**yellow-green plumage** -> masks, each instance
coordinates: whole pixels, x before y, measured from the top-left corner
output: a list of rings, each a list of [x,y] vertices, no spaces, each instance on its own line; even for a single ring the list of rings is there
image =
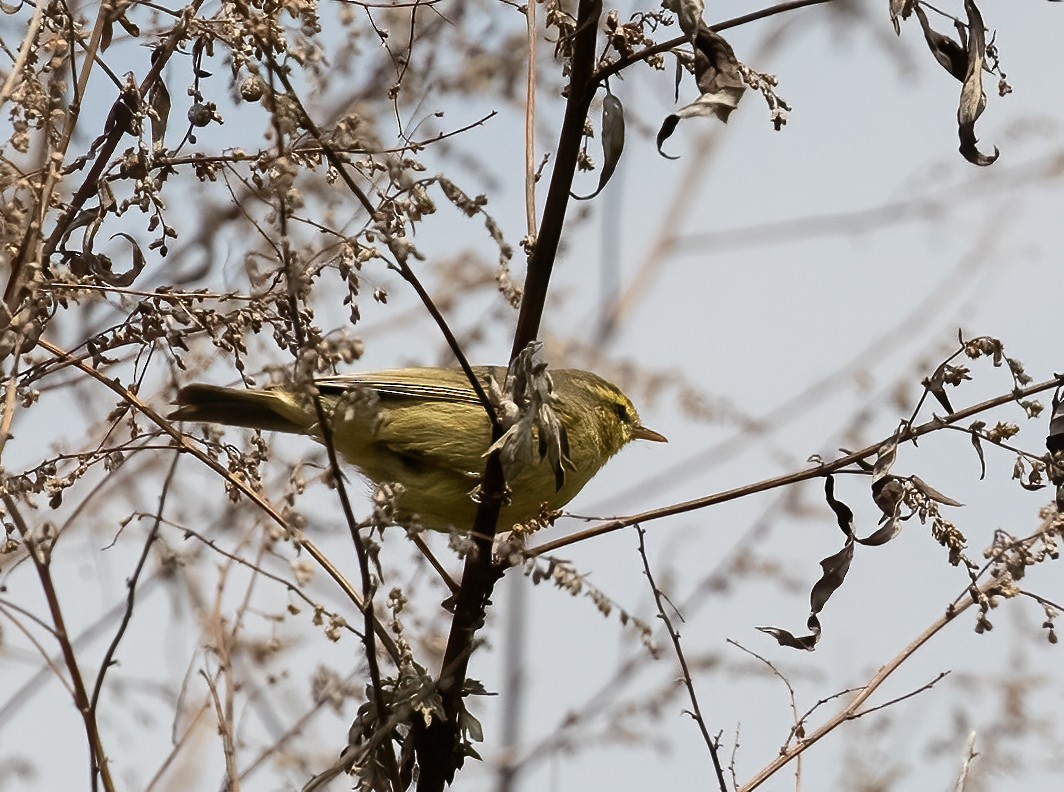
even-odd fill
[[[333,416],[333,442],[337,451],[366,477],[377,484],[398,482],[405,488],[397,503],[403,521],[415,515],[422,525],[439,530],[471,528],[478,505],[470,496],[483,474],[492,431],[484,408],[462,370],[435,368],[412,368],[319,379],[315,383],[327,414]],[[665,440],[662,436],[642,426],[632,402],[615,386],[590,372],[566,369],[550,371],[554,386],[553,408],[566,431],[570,459],[559,488],[551,461],[534,459],[507,482],[511,493],[498,521],[501,530],[536,517],[543,507],[557,509],[569,502],[612,456],[633,439]],[[318,435],[316,409],[308,397],[280,387],[256,391],[195,384],[182,389],[178,396],[179,407],[170,418],[305,434]],[[504,367],[473,367],[477,378],[486,386],[489,377],[501,384],[507,375]],[[358,388],[374,398],[358,398]],[[343,394],[349,394],[348,403],[339,406]]]

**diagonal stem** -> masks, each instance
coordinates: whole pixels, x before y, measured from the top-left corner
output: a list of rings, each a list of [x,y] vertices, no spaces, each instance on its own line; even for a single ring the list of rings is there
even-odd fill
[[[418,792],[441,792],[464,761],[459,720],[461,714],[468,661],[493,588],[505,570],[493,563],[491,554],[505,483],[497,453],[488,458],[482,486],[482,501],[474,524],[475,550],[467,558],[442,665],[449,673],[438,680],[445,716],[426,726],[420,719],[413,724],[412,736],[419,765]],[[538,336],[550,280],[568,206],[586,118],[595,91],[594,70],[596,41],[602,8],[601,0],[581,0],[574,39],[567,101],[552,174],[538,234],[528,264],[522,303],[510,359],[514,358]],[[501,434],[496,425],[493,440]]]

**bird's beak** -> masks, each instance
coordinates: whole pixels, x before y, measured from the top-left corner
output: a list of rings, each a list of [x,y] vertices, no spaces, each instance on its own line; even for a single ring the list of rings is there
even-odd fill
[[[633,438],[658,442],[668,442],[667,438],[659,433],[641,425],[637,425],[633,431]]]

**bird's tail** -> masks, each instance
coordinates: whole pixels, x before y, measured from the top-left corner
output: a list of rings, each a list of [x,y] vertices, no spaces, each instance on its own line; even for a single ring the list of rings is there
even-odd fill
[[[304,433],[311,431],[316,422],[312,416],[298,405],[291,395],[281,390],[251,390],[227,388],[202,384],[193,384],[180,389],[177,398],[178,409],[168,415],[168,419],[221,424],[292,433]]]

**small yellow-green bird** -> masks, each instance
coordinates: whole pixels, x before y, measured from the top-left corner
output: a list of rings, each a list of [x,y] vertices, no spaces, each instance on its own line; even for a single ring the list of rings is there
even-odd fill
[[[462,370],[441,368],[410,368],[317,379],[315,383],[324,411],[333,418],[332,437],[336,450],[368,479],[378,484],[399,483],[404,487],[396,502],[399,522],[415,522],[435,530],[471,529],[478,506],[472,495],[483,474],[491,439],[491,425],[483,405]],[[563,477],[557,464],[539,456],[520,467],[507,482],[510,491],[497,524],[501,531],[534,518],[545,509],[558,509],[568,503],[614,454],[634,439],[665,442],[665,437],[643,426],[631,401],[618,387],[590,372],[572,369],[550,370],[554,393],[549,401],[569,443]],[[307,395],[281,387],[250,391],[195,383],[180,390],[171,419],[213,423],[319,436],[316,406]],[[472,370],[487,390],[489,381],[504,382],[506,368],[477,366]]]

